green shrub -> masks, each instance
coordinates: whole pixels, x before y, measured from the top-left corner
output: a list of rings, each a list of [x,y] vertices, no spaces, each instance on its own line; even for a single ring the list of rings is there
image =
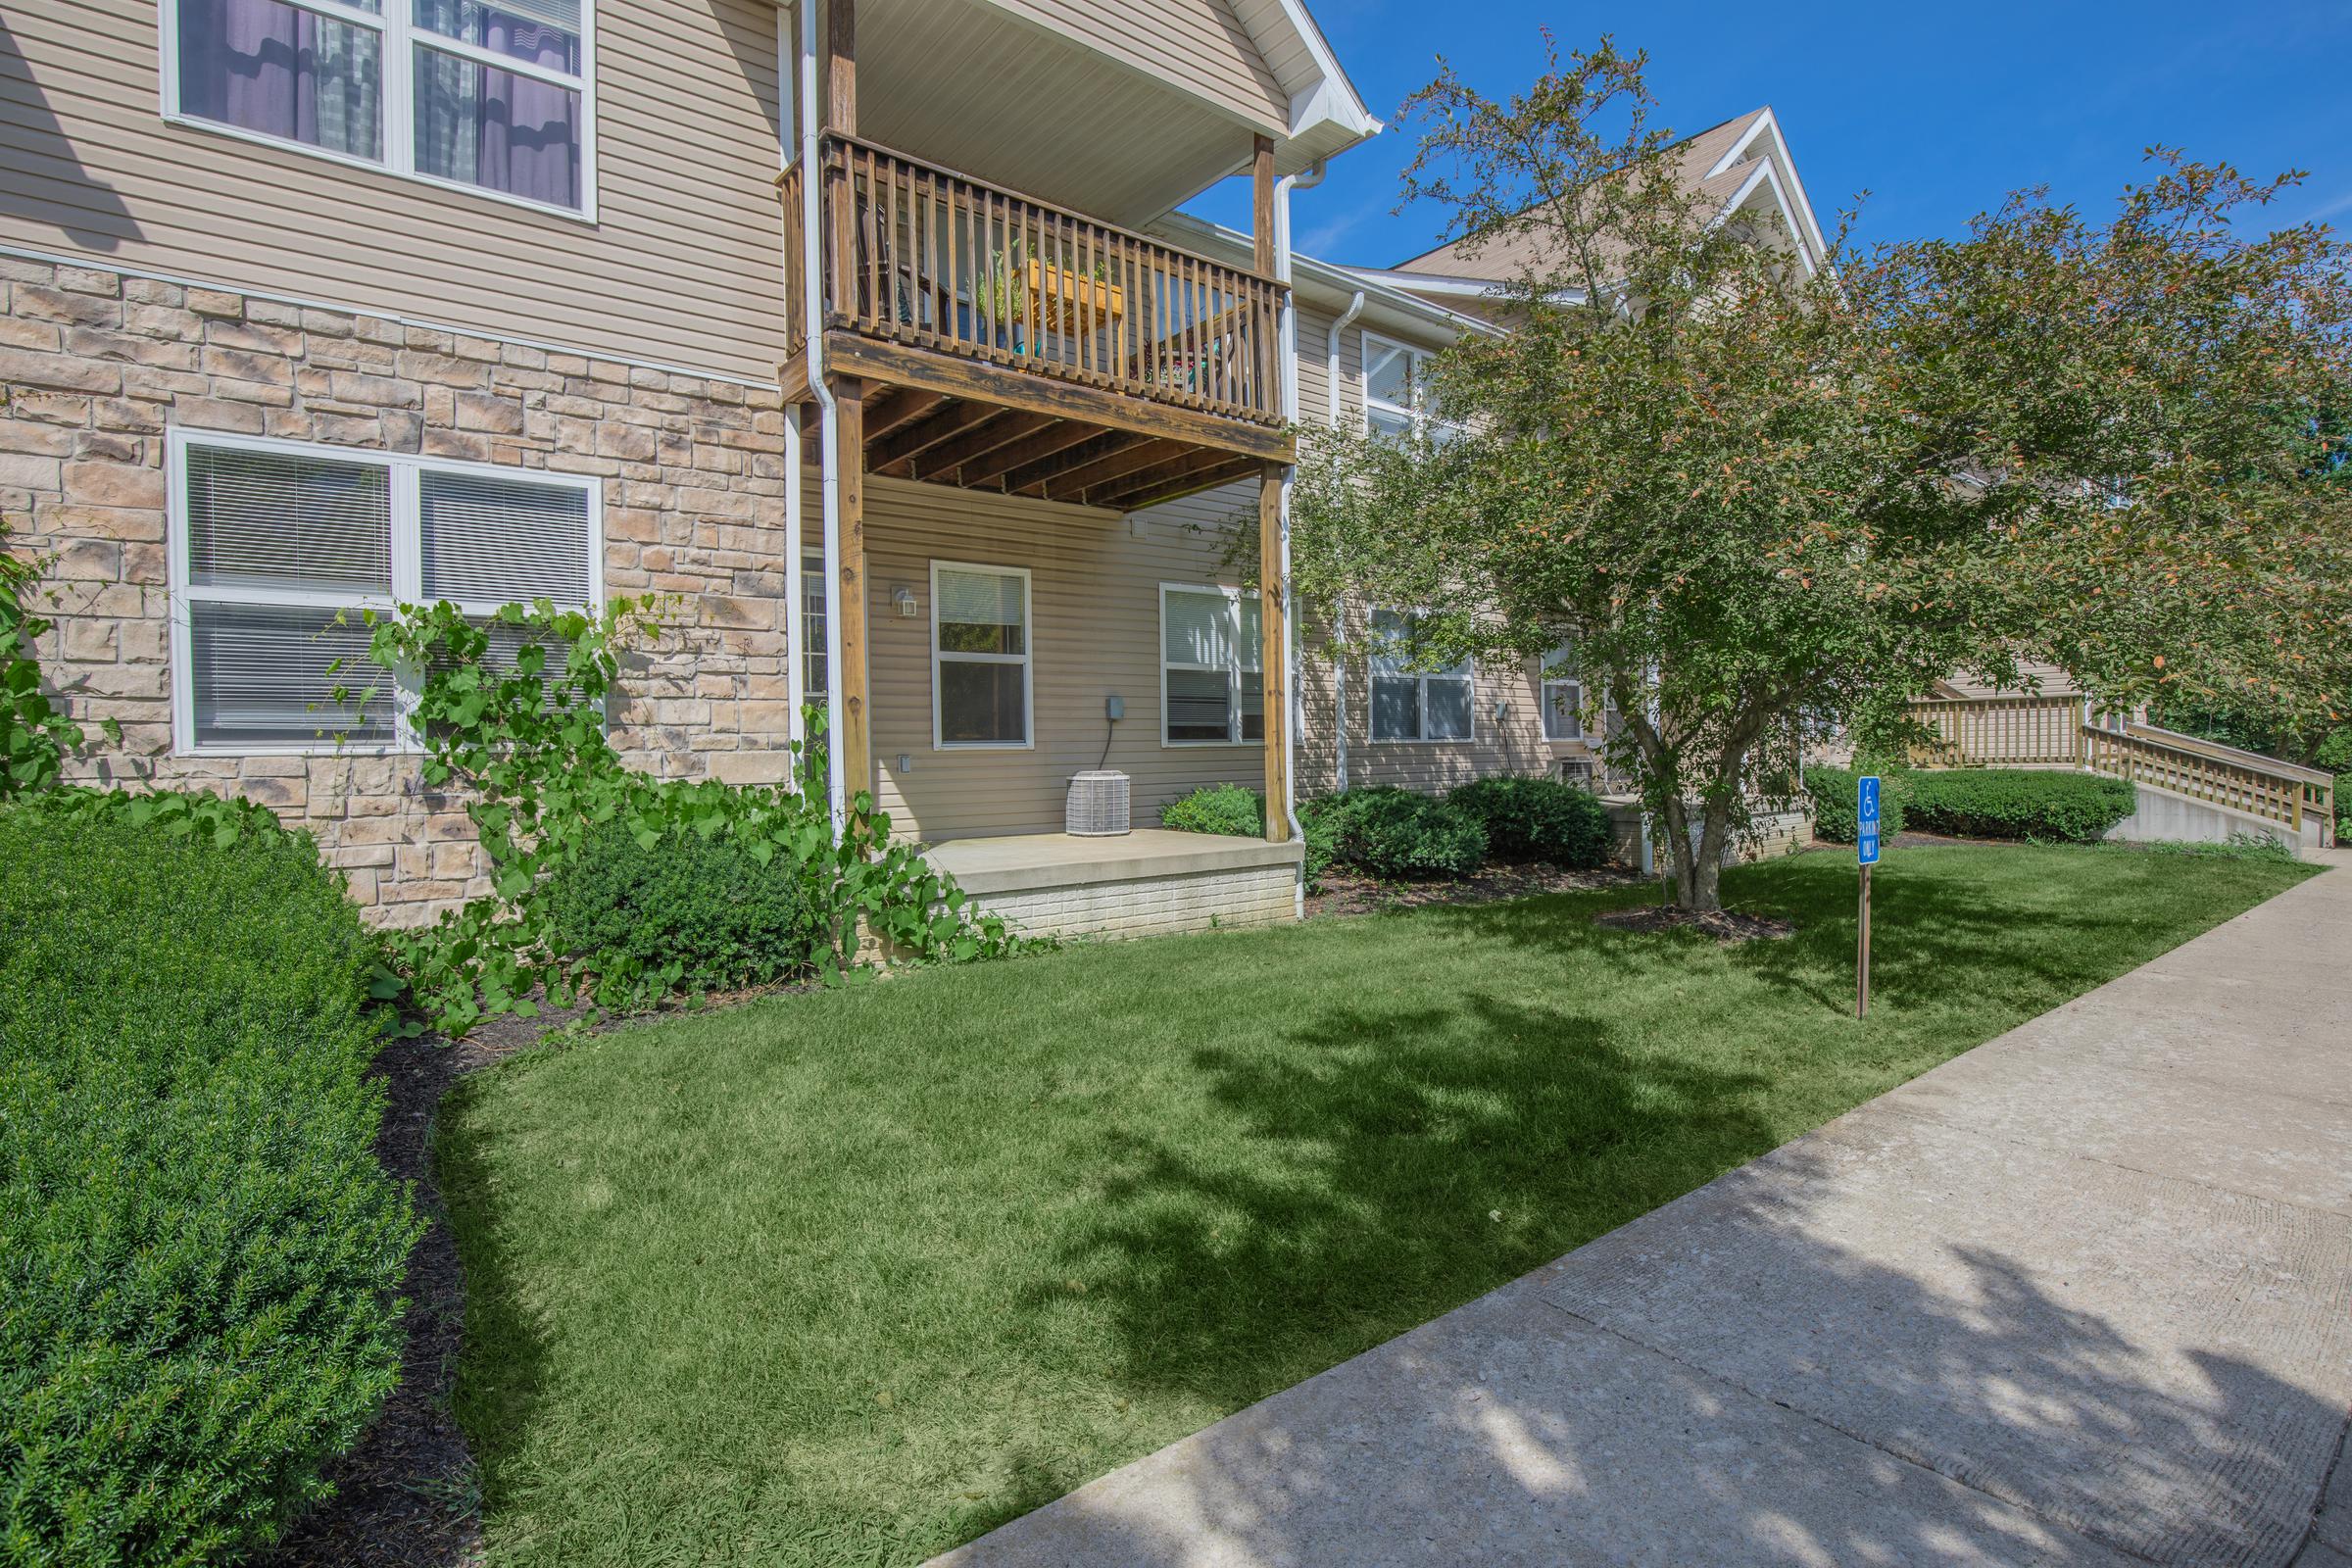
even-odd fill
[[[1818,764],[1803,770],[1803,784],[1814,810],[1814,836],[1825,843],[1853,844],[1857,837],[1857,781],[1865,771]],[[1910,775],[1890,770],[1882,772],[1881,814],[1882,840],[1890,839],[1905,829],[1907,819],[1906,801]]]
[[[1237,784],[1221,784],[1201,787],[1161,808],[1161,825],[1170,830],[1262,839],[1265,827],[1262,796]]]
[[[798,867],[781,856],[760,864],[741,840],[687,831],[662,836],[647,847],[628,829],[613,823],[587,840],[575,860],[560,865],[550,874],[548,892],[555,952],[591,975],[626,963],[657,979],[668,990],[698,994],[814,974],[828,938]]]
[[[1446,801],[1394,786],[1369,786],[1327,797],[1317,804],[1319,815],[1333,832],[1337,859],[1374,874],[1388,876],[1460,875],[1477,869],[1487,856],[1486,832],[1475,816]]]
[[[1905,808],[1908,821],[1917,829],[1955,836],[2085,843],[2095,842],[2135,808],[2135,792],[2131,783],[2102,775],[2059,770],[1996,769],[1959,769],[1915,772],[1906,779]]]
[[[1161,825],[1169,830],[1262,838],[1265,828],[1262,795],[1235,783],[1201,787],[1161,808]],[[1318,811],[1319,801],[1300,802],[1298,810],[1305,852],[1304,875],[1306,892],[1320,892],[1322,877],[1334,860],[1337,828]]]
[[[1499,860],[1546,862],[1566,867],[1587,868],[1601,864],[1610,854],[1614,838],[1606,808],[1591,791],[1542,777],[1499,776],[1477,780],[1453,789],[1445,799],[1477,819],[1485,831],[1490,853]]]
[[[366,1075],[378,1037],[363,1010],[374,945],[309,840],[238,810],[166,809],[167,798],[71,793],[0,808],[0,1475],[7,1477],[7,1560],[29,1563],[188,1564],[222,1560],[274,1538],[293,1511],[325,1494],[319,1467],[359,1435],[396,1381],[401,1340],[394,1292],[416,1228],[406,1198],[373,1156],[383,1094]]]
[[[872,976],[858,955],[868,935],[901,961],[963,961],[1007,954],[1025,946],[999,917],[979,909],[909,842],[893,839],[890,820],[862,789],[847,801],[845,831],[836,834],[825,801],[821,710],[808,709],[810,742],[796,759],[799,788],[731,785],[718,779],[662,779],[625,764],[607,733],[606,711],[628,651],[660,637],[669,600],[617,599],[596,613],[560,610],[547,601],[503,606],[479,622],[449,602],[365,613],[373,666],[425,672],[413,714],[425,746],[420,769],[427,786],[461,795],[491,868],[488,890],[429,926],[389,933],[387,981],[422,1016],[404,1025],[460,1037],[490,1014],[537,1015],[540,994],[561,1006],[583,997],[598,1008],[639,1009],[672,992],[699,960],[609,944],[588,962],[563,949],[552,885],[609,828],[619,828],[643,843],[726,839],[757,866],[776,865],[807,892],[826,939],[816,958],[828,984]],[[493,636],[510,651],[493,658]]]

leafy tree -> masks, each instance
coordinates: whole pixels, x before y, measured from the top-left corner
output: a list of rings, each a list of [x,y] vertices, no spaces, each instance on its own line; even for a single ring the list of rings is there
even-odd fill
[[[1405,193],[1447,209],[1447,237],[1512,262],[1498,312],[1512,330],[1465,337],[1416,389],[1436,417],[1412,438],[1310,432],[1294,501],[1294,590],[1325,619],[1345,597],[1424,609],[1415,653],[1431,668],[1469,656],[1519,658],[1573,640],[1590,702],[1611,697],[1623,722],[1611,743],[1664,831],[1680,904],[1718,908],[1717,867],[1752,800],[1792,794],[1805,741],[1828,726],[1885,727],[1909,696],[1957,669],[2014,685],[2022,660],[2052,659],[2117,705],[2175,691],[2253,697],[2283,710],[2311,710],[2341,690],[2352,563],[2345,487],[2311,482],[2348,378],[2345,251],[2313,224],[2246,238],[2232,225],[2278,191],[2166,152],[2104,224],[2028,192],[1978,218],[1967,236],[1853,252],[1841,233],[1817,267],[1776,220],[1718,220],[1650,115],[1642,59],[1607,42],[1560,57],[1525,94],[1494,100],[1446,68],[1405,107],[1424,128]]]

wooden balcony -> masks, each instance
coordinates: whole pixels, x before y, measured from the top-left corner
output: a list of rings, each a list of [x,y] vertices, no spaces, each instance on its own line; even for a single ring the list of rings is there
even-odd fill
[[[821,287],[827,371],[864,382],[863,456],[871,473],[1129,511],[1259,474],[1265,462],[1291,462],[1296,446],[1283,417],[1279,326],[1287,288],[1262,272],[1222,263],[836,131],[821,140]],[[784,368],[788,401],[806,397],[801,167],[780,176],[786,226],[787,288],[794,304],[793,360]]]

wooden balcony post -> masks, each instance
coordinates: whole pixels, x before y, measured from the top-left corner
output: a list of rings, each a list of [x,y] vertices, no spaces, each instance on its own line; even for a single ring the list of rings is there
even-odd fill
[[[1260,540],[1259,589],[1261,615],[1261,676],[1265,758],[1264,778],[1266,838],[1280,844],[1290,837],[1285,803],[1289,765],[1288,672],[1281,548],[1283,465],[1268,461],[1261,466],[1259,505]]]
[[[867,383],[857,377],[844,377],[835,387],[835,416],[831,435],[838,455],[839,594],[842,711],[832,720],[840,726],[845,799],[850,805],[854,832],[861,828],[863,819],[855,811],[857,794],[874,789],[870,735],[866,571],[863,527],[864,433],[863,399]]]
[[[856,51],[856,0],[826,0],[828,69],[827,74],[826,122],[831,130],[854,137],[858,132]]]

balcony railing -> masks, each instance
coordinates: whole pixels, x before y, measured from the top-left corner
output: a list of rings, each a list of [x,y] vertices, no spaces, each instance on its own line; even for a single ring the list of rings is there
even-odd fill
[[[1278,327],[1286,286],[1251,270],[1217,262],[856,138],[832,135],[821,142],[823,304],[828,327],[1166,405],[1273,426],[1282,422]],[[801,329],[801,169],[783,176],[788,272],[796,349]]]

